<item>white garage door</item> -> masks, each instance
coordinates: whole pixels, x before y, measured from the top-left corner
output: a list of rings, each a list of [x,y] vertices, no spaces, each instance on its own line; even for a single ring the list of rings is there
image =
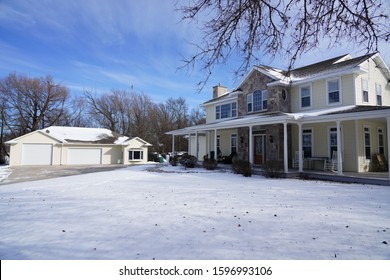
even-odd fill
[[[53,145],[51,144],[42,144],[31,143],[27,144],[23,144],[22,149],[22,165],[51,165],[52,163],[52,153]]]
[[[101,149],[97,148],[70,148],[69,150],[68,148],[68,153],[67,164],[70,165],[91,164],[89,165],[97,164],[101,164],[101,156],[102,152]]]

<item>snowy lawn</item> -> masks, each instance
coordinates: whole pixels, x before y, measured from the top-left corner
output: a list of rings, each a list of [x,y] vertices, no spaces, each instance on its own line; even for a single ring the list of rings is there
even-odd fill
[[[142,166],[111,171],[0,186],[0,259],[212,259],[390,259],[390,187],[355,185],[287,179],[268,179],[258,176],[247,178],[227,172],[216,171],[212,172],[199,169],[184,171],[182,167],[164,167],[162,172],[149,172]]]

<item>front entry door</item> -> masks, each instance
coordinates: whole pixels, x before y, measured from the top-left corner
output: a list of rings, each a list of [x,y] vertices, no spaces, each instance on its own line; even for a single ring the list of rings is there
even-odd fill
[[[265,162],[265,140],[266,136],[264,135],[258,135],[254,136],[254,142],[255,146],[254,153],[254,163],[257,164],[264,164]]]

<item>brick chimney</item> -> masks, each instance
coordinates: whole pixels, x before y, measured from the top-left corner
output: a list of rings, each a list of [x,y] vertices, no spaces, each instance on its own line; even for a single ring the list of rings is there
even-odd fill
[[[217,98],[225,94],[226,92],[227,94],[227,87],[222,86],[220,83],[218,85],[213,87],[213,98]]]

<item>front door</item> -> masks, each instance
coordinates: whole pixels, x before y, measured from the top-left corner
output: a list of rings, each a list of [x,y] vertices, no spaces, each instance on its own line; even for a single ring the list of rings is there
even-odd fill
[[[255,147],[254,152],[254,163],[257,164],[264,164],[265,162],[265,140],[266,136],[264,135],[258,135],[254,136],[254,143]]]

